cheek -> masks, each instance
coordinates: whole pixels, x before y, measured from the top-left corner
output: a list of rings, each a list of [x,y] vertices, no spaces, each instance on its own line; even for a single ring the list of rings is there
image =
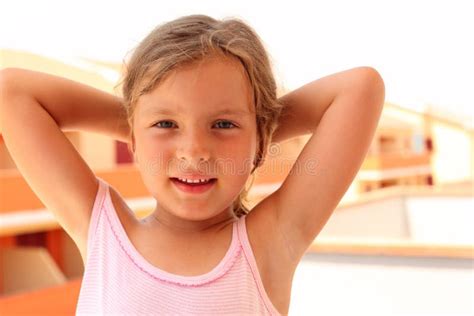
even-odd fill
[[[216,158],[216,165],[218,166],[219,174],[228,177],[238,177],[246,178],[250,173],[252,169],[253,163],[255,156],[255,148],[248,143],[250,142],[234,142],[228,146],[224,146],[220,149]]]
[[[171,169],[172,165],[173,154],[169,148],[170,148],[166,141],[162,141],[154,139],[148,138],[142,138],[137,141],[136,153],[138,160],[140,168],[145,176],[150,176],[167,175]]]
[[[220,150],[221,150],[229,155],[240,156],[238,157],[246,156],[250,156],[255,155],[256,151],[257,143],[257,136],[255,131],[251,129],[242,133],[237,137],[233,137],[228,139],[223,140],[219,145]]]

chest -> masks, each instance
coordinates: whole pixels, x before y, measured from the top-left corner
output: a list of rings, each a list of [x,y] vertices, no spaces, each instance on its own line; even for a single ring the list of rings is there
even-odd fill
[[[232,224],[229,224],[222,232],[219,236],[211,240],[195,241],[182,240],[178,241],[172,241],[161,238],[143,228],[130,228],[127,233],[131,241],[139,253],[150,263],[154,266],[169,273],[186,276],[193,276],[206,274],[212,270],[222,261],[230,246],[232,239]],[[249,240],[251,245],[262,282],[268,297],[280,313],[288,313],[293,273],[290,268],[277,261],[271,260],[268,251],[263,251],[266,245],[262,245],[256,240]],[[212,243],[212,247],[208,246]]]
[[[203,275],[213,270],[226,255],[232,240],[232,222],[228,224],[221,230],[219,235],[210,239],[202,238],[175,240],[170,240],[156,234],[156,230],[147,229],[143,222],[139,220],[123,201],[118,201],[112,195],[112,201],[120,221],[130,241],[143,258],[155,267],[172,274],[187,276]],[[275,258],[285,258],[278,252],[283,251],[279,242],[275,242],[275,236],[269,236],[272,232],[267,229],[262,229],[263,225],[253,221],[246,224],[249,241],[264,288],[270,300],[279,312],[283,314],[288,314],[291,293],[291,289],[294,267],[282,260],[275,260]],[[87,252],[85,244],[79,247],[84,259]],[[262,234],[268,238],[261,238]]]
[[[230,240],[223,238],[214,238],[213,240],[205,239],[200,240],[196,238],[194,240],[184,239],[173,240],[153,233],[146,229],[140,228],[129,229],[127,233],[132,243],[139,253],[152,265],[169,273],[185,276],[195,276],[205,274],[214,269],[224,257],[230,245]],[[212,247],[208,246],[212,243]]]

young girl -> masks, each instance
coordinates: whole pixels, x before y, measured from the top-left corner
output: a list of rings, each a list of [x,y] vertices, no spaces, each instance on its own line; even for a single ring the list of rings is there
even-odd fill
[[[248,25],[237,19],[217,20],[200,14],[180,18],[157,27],[140,43],[127,63],[123,80],[123,97],[119,98],[79,83],[47,74],[14,68],[1,70],[0,122],[5,142],[19,170],[33,190],[76,243],[84,260],[85,268],[76,314],[224,314],[251,315],[288,313],[293,273],[303,255],[325,224],[360,168],[372,139],[384,103],[384,83],[377,71],[370,67],[358,67],[316,80],[278,99],[275,82],[267,54],[258,36]],[[115,189],[94,174],[60,130],[82,130],[102,133],[129,143],[144,183],[158,203],[149,217],[138,219]],[[308,133],[312,134],[282,186],[249,211],[242,202],[248,190],[247,181],[262,164],[269,145]]]

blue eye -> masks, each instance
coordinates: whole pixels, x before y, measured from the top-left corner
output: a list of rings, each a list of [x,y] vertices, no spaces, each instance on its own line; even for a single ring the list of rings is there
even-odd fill
[[[237,127],[235,124],[229,121],[221,120],[214,124],[219,126],[217,127],[220,129],[231,129]],[[153,126],[155,126],[159,128],[166,129],[173,128],[174,122],[164,120],[166,121],[160,121],[154,124]]]
[[[154,124],[154,126],[156,126],[160,128],[167,128],[172,127],[168,124],[163,124],[166,126],[161,125],[160,127],[159,124],[168,123],[174,124],[173,122],[169,121],[161,121]]]
[[[229,121],[220,121],[215,124],[225,123],[224,124],[224,126],[230,126],[226,124],[229,124],[234,127],[236,127],[236,125]],[[229,127],[224,127],[224,129],[230,129],[233,127],[227,128]]]

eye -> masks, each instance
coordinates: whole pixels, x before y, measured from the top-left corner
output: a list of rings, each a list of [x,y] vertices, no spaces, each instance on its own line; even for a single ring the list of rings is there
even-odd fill
[[[219,124],[221,128],[226,129],[231,129],[238,126],[235,125],[235,124],[230,121],[222,120],[223,121],[218,121],[216,124],[216,125]],[[230,128],[229,126],[230,123]]]
[[[171,127],[173,127],[169,125],[171,124],[175,124],[171,121],[160,121],[156,123],[152,126],[156,126],[160,128],[166,128],[166,129]]]

